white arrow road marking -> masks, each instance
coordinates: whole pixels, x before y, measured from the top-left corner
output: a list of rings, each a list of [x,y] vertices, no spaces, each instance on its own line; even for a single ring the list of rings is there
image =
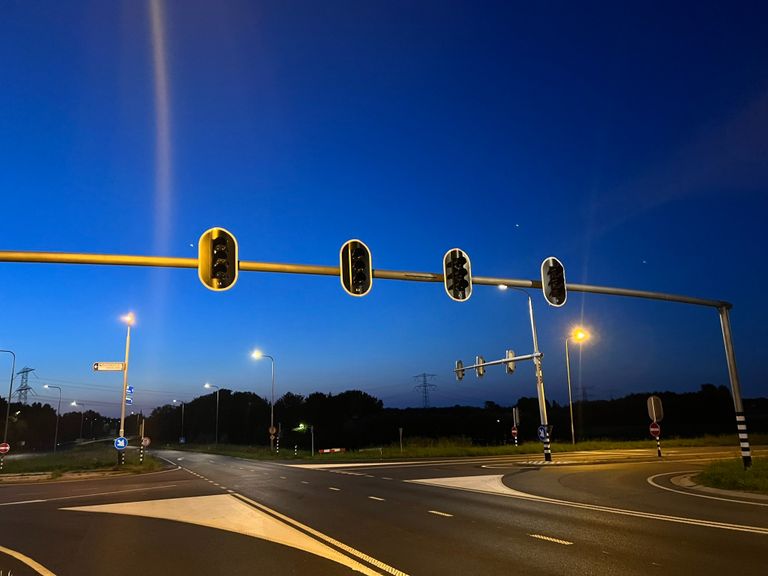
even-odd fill
[[[517,499],[540,502],[558,506],[590,510],[612,514],[642,518],[696,526],[768,535],[768,528],[764,527],[725,523],[700,519],[672,516],[633,510],[616,508],[557,499],[529,494],[512,489],[503,484],[501,475],[488,475],[486,476],[476,476],[406,480],[405,482],[443,487],[480,493],[498,495]]]
[[[320,541],[324,539],[348,552],[347,547],[343,547],[325,535],[305,527],[310,534],[291,526],[298,523],[278,513],[268,514],[265,507],[256,503],[250,506],[234,495],[223,494],[218,495],[180,498],[64,508],[69,511],[121,514],[163,519],[200,525],[242,534],[288,546],[338,563],[367,576],[380,576],[381,572],[376,571]],[[379,561],[371,562],[366,557],[365,561],[378,567]],[[394,573],[407,576],[393,568]]]

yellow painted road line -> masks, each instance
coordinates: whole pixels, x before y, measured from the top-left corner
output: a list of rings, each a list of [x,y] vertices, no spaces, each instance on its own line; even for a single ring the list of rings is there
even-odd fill
[[[8,555],[23,563],[33,569],[39,574],[43,576],[55,576],[55,573],[45,567],[34,560],[18,552],[2,546],[0,546],[0,553]]]
[[[353,556],[354,556],[394,576],[408,576],[407,574],[376,559],[312,528],[280,513],[244,496],[236,493],[234,496],[247,503],[274,516],[287,523],[301,529],[309,534],[338,548]]]

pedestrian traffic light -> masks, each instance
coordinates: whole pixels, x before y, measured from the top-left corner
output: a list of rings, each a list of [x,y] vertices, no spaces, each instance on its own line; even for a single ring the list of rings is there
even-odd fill
[[[457,360],[455,364],[455,374],[458,381],[460,381],[464,378],[465,372],[465,371],[463,367],[463,363],[461,360]]]
[[[469,258],[467,254],[458,248],[454,248],[446,252],[444,256],[443,265],[444,286],[447,293],[453,300],[461,302],[468,300],[472,292],[472,283],[471,266]]]
[[[476,360],[475,362],[476,366],[475,369],[477,378],[480,378],[484,376],[486,370],[484,365],[485,361],[482,356],[476,356]]]
[[[514,360],[515,354],[513,350],[506,350],[506,359],[510,361],[505,363],[505,370],[507,374],[512,374],[515,369],[515,364]]]
[[[217,291],[227,290],[233,287],[237,280],[239,271],[238,246],[236,239],[231,233],[222,228],[214,227],[203,233],[198,241],[198,274],[203,285],[212,290]]]
[[[551,305],[555,307],[560,307],[565,304],[567,297],[567,292],[564,268],[561,262],[556,257],[549,257],[542,262],[541,269],[542,288],[545,299]]]
[[[340,278],[342,286],[349,295],[360,297],[365,295],[371,290],[373,276],[372,261],[370,249],[360,240],[353,239],[346,242],[342,247],[340,251]]]

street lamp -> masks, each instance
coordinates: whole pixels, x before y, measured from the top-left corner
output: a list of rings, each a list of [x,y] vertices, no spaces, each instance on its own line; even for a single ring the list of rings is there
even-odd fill
[[[274,426],[274,407],[275,385],[275,362],[273,357],[265,354],[257,349],[250,354],[253,359],[269,358],[271,360],[272,376],[271,396],[270,407],[270,427],[269,431],[270,439],[270,451],[274,450],[275,427]]]
[[[56,421],[54,441],[54,455],[57,450],[57,443],[59,423],[59,419],[61,404],[61,400],[62,390],[59,386],[44,384],[44,388],[48,389],[52,388],[58,390],[59,394],[58,406],[56,413]]]
[[[180,403],[181,407],[181,424],[180,443],[182,443],[182,439],[184,439],[184,418],[185,402],[182,401],[180,402],[174,398],[173,403],[174,404],[178,404]]]
[[[81,409],[81,418],[80,437],[81,441],[83,438],[83,428],[84,414],[84,410]],[[77,402],[73,400],[70,404],[71,406],[84,408],[85,404],[81,402],[81,403],[78,404]],[[122,431],[120,435],[121,437],[122,435]]]
[[[0,350],[0,352],[7,353],[12,355],[12,368],[10,378],[9,390],[6,409],[6,415],[3,438],[3,444],[7,443],[8,428],[10,416],[10,409],[14,375],[15,371],[15,364],[16,358],[15,353],[9,350]],[[0,472],[3,468],[4,455],[0,454]]]
[[[575,434],[573,414],[570,369],[569,348],[568,343],[570,339],[580,344],[589,339],[590,335],[583,327],[576,327],[569,336],[566,337],[565,342],[566,365],[567,371],[568,395],[569,401],[570,423],[572,439],[572,444],[575,444]]]
[[[219,424],[218,426],[219,418],[219,387],[206,382],[203,387],[207,389],[214,388],[216,389],[216,418],[215,423],[216,421],[215,428],[215,444],[218,444],[218,430]]]
[[[304,423],[300,423],[298,427],[293,429],[294,431],[305,432],[309,429],[311,436],[311,456],[314,457],[314,426],[310,424],[308,425]]]
[[[123,387],[121,401],[121,414],[119,436],[123,438],[125,431],[125,401],[128,384],[128,371],[129,361],[130,339],[131,328],[136,322],[135,314],[131,312],[119,318],[127,325],[126,343],[125,348],[125,360],[123,370]]]

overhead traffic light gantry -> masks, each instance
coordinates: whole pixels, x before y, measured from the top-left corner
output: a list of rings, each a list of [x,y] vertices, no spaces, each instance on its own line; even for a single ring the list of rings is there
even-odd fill
[[[359,240],[354,239],[346,242],[342,247],[340,251],[340,278],[342,286],[349,295],[360,297],[366,295],[372,288],[373,273],[371,253],[366,244]]]
[[[446,252],[443,261],[443,268],[444,286],[449,297],[456,301],[462,302],[468,300],[472,293],[472,284],[471,263],[468,255],[457,247]]]
[[[238,279],[239,268],[238,253],[238,245],[234,236],[224,228],[214,227],[203,233],[198,241],[198,274],[203,285],[214,291],[223,291],[232,288]]]

